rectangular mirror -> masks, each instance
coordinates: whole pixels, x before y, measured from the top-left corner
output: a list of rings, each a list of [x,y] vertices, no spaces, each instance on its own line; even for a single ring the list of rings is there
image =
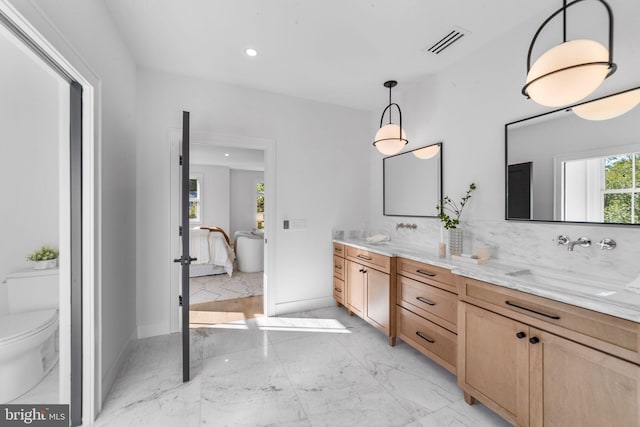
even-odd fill
[[[385,216],[434,217],[438,215],[437,205],[441,203],[442,191],[442,143],[437,143],[410,151],[387,157],[383,159],[383,212]]]
[[[607,224],[639,224],[640,218],[640,108],[634,108],[640,101],[640,88],[634,88],[613,95],[511,123],[505,125],[506,173],[506,219],[557,222],[569,222]],[[603,117],[621,114],[607,119]]]

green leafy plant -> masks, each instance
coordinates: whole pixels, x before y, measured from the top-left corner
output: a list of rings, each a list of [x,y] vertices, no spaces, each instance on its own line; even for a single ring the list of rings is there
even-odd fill
[[[456,228],[460,221],[460,217],[465,206],[471,197],[471,193],[476,189],[475,183],[471,183],[465,195],[462,197],[459,205],[447,196],[443,197],[441,205],[435,206],[439,213],[438,216],[443,223],[445,229]]]
[[[46,246],[42,246],[41,248],[31,253],[26,258],[31,261],[40,261],[53,260],[58,258],[59,253],[56,249]]]

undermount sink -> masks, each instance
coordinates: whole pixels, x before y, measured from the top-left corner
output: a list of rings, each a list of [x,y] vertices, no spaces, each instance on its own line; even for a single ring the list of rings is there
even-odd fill
[[[544,287],[557,288],[582,294],[600,297],[610,297],[617,293],[618,290],[599,281],[547,272],[535,272],[528,269],[523,269],[506,273],[506,275],[514,278],[520,281],[529,283]]]

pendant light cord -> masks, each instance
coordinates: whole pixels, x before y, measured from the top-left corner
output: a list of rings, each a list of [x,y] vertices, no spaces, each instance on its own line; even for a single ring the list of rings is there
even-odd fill
[[[391,97],[392,86],[390,86],[389,89],[389,105],[393,104],[392,103],[392,95]],[[390,108],[389,113],[389,124],[392,124],[392,112]]]
[[[567,42],[567,0],[563,0],[563,42]]]

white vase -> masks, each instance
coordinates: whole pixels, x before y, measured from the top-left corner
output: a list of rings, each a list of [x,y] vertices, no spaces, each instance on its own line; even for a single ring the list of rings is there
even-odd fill
[[[452,228],[448,230],[449,234],[449,250],[451,255],[459,255],[462,253],[463,245],[463,230],[460,228]]]
[[[34,268],[34,269],[38,270],[54,268],[57,266],[57,259],[52,259],[54,260],[49,260],[35,261],[33,262]]]

